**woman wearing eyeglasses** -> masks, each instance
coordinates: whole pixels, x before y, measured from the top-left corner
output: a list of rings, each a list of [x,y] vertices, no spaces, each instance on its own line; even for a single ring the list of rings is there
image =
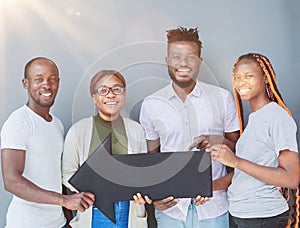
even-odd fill
[[[109,133],[112,133],[112,150],[113,154],[126,154],[147,152],[146,142],[144,136],[144,132],[141,126],[136,122],[127,118],[122,117],[120,113],[125,103],[126,83],[124,77],[118,72],[111,70],[102,70],[95,75],[91,80],[90,85],[90,94],[98,110],[98,115],[80,120],[72,126],[66,136],[62,162],[62,170],[63,184],[72,191],[76,191],[68,182],[69,179],[101,143]],[[144,204],[144,199],[140,197],[135,196],[136,202],[132,201],[128,202],[117,202],[114,204],[116,225],[100,211],[96,207],[92,207],[84,213],[77,212],[77,216],[69,223],[73,227],[90,227],[94,228],[99,227],[110,228],[147,227],[147,219]]]

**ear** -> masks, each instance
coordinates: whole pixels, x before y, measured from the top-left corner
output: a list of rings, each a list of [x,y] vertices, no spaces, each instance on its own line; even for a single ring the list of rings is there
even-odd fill
[[[199,63],[201,64],[203,60],[203,58],[201,57],[199,57]]]
[[[22,84],[25,89],[28,89],[28,79],[24,78],[23,80],[22,78]]]
[[[267,77],[265,77],[265,84],[269,84]]]
[[[168,61],[169,61],[168,57],[165,57],[165,61],[168,66]]]
[[[97,104],[97,97],[94,95],[92,95],[92,98],[95,105]]]

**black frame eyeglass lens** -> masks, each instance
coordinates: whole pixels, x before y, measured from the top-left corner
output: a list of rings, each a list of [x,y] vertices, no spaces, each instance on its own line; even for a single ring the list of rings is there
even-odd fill
[[[96,90],[98,94],[98,95],[103,96],[104,96],[108,95],[111,90],[114,95],[119,95],[123,93],[125,89],[125,88],[121,86],[117,86],[111,87],[101,86],[103,87],[100,87]]]

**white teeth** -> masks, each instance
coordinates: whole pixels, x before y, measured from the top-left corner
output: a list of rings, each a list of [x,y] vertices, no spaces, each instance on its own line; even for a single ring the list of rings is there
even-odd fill
[[[240,94],[241,93],[245,93],[249,91],[249,89],[239,89]]]
[[[50,91],[49,93],[41,93],[42,96],[46,96],[47,97],[51,96],[51,95]]]
[[[191,70],[187,69],[179,69],[176,71],[181,72],[189,72]]]
[[[118,103],[116,102],[105,102],[105,104],[110,105],[116,105]]]

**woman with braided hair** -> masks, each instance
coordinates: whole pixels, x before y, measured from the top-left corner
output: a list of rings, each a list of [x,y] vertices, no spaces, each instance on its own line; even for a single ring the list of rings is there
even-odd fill
[[[240,121],[240,131],[241,135],[236,145],[236,155],[227,145],[214,145],[206,150],[210,152],[213,160],[217,160],[228,166],[235,168],[235,172],[231,184],[228,189],[230,220],[230,227],[236,227],[240,228],[251,227],[260,227],[277,228],[288,227],[292,224],[289,220],[289,207],[282,190],[286,188],[297,189],[293,192],[297,207],[299,206],[298,202],[299,166],[298,149],[296,137],[297,127],[278,90],[275,73],[269,60],[261,54],[249,53],[238,58],[234,66],[232,74],[233,89]],[[242,100],[249,102],[252,111],[249,116],[248,125],[244,128]],[[295,220],[293,224],[294,228],[299,226],[299,215],[294,215]],[[296,208],[296,213],[299,213],[299,208]]]

